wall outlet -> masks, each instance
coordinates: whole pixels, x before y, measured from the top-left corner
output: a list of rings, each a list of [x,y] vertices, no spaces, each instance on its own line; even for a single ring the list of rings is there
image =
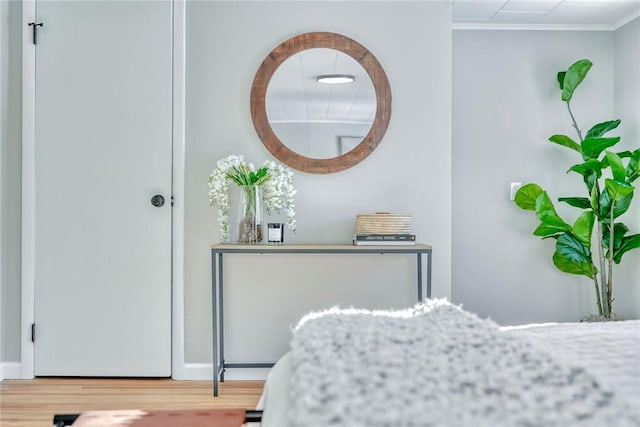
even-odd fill
[[[511,201],[515,200],[515,197],[516,193],[521,186],[522,188],[522,183],[520,182],[511,182],[510,187],[510,199]]]

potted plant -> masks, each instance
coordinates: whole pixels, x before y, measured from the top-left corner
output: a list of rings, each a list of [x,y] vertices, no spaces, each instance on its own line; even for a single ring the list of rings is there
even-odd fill
[[[626,252],[640,247],[640,234],[628,234],[629,229],[624,223],[615,221],[629,209],[635,189],[632,184],[640,175],[640,148],[631,151],[615,152],[611,149],[620,141],[620,137],[610,137],[604,136],[619,126],[620,120],[607,121],[594,125],[583,135],[572,112],[570,102],[574,92],[586,76],[592,65],[591,61],[585,59],[575,62],[568,70],[557,73],[557,79],[562,94],[561,98],[566,104],[574,128],[578,137],[578,142],[565,135],[552,135],[549,141],[574,151],[581,156],[580,162],[570,167],[568,171],[581,176],[587,190],[583,197],[560,197],[557,201],[569,204],[581,211],[572,226],[558,215],[547,192],[535,183],[526,184],[517,191],[514,202],[522,209],[535,211],[540,223],[533,234],[544,239],[551,238],[556,240],[553,262],[558,269],[567,273],[587,276],[592,279],[596,293],[598,312],[601,318],[612,319],[614,265],[619,263]]]

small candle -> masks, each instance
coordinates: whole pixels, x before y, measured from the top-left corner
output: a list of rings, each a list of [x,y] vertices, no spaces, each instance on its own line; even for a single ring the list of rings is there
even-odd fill
[[[284,243],[284,223],[268,223],[268,243]]]

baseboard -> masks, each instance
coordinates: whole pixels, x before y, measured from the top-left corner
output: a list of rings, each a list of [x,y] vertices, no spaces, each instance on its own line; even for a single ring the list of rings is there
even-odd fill
[[[174,375],[172,379],[181,380],[205,380],[212,381],[213,375],[213,371],[212,364],[186,363],[182,371],[179,376]],[[234,369],[226,369],[225,374],[225,380],[265,380],[270,370],[267,368],[236,368]]]
[[[176,380],[193,380],[212,381],[212,364],[202,363],[187,363],[179,374],[173,376],[172,378]],[[265,380],[270,370],[269,368],[241,369],[237,368],[235,369],[227,369],[225,372],[225,380]],[[20,362],[2,362],[0,365],[0,381],[6,379],[23,379],[22,372],[22,367]]]
[[[0,380],[9,379],[22,379],[22,367],[20,362],[2,362],[0,365]]]

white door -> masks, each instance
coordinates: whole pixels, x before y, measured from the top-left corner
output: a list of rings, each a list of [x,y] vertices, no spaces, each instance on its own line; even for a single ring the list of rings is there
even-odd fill
[[[58,1],[44,0],[36,4],[37,26],[36,64],[35,201],[35,374],[39,376],[169,376],[171,363],[171,246],[172,6],[170,1]],[[158,193],[167,200],[162,207],[152,206],[151,199]]]

